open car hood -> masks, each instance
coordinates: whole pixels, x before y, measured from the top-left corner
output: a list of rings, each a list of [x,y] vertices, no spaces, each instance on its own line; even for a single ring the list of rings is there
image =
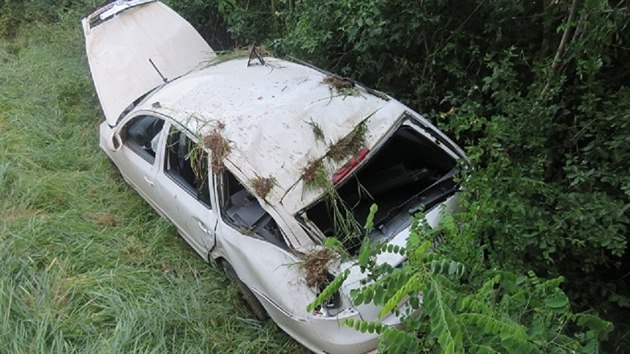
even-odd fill
[[[123,110],[139,97],[167,80],[171,80],[196,68],[205,61],[215,56],[214,51],[188,22],[167,6],[157,1],[143,0],[119,1],[103,4],[93,13],[81,20],[86,41],[86,50],[93,81],[107,121],[110,126],[114,126]]]

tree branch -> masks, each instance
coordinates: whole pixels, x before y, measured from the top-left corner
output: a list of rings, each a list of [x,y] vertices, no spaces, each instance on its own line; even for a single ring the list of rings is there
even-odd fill
[[[577,7],[578,0],[573,0],[569,12],[569,16],[567,20],[567,27],[566,27],[554,57],[549,75],[547,80],[539,96],[539,100],[543,98],[548,90],[555,73],[557,70],[566,47],[570,33],[571,29],[570,23],[574,20]]]

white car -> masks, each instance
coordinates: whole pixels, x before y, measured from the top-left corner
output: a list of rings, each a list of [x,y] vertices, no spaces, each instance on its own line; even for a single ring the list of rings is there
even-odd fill
[[[464,155],[461,149],[420,115],[389,96],[304,64],[256,55],[232,60],[221,60],[188,22],[159,1],[138,0],[108,2],[82,20],[90,69],[106,120],[100,126],[100,145],[128,183],[162,215],[174,224],[181,235],[204,260],[218,262],[238,287],[257,318],[271,317],[282,329],[313,352],[362,353],[376,349],[377,334],[361,333],[340,323],[343,318],[358,318],[377,321],[379,308],[372,305],[353,306],[348,293],[365,278],[354,260],[333,259],[325,264],[329,278],[348,269],[350,274],[337,295],[310,313],[306,309],[326,283],[309,278],[303,261],[320,250],[327,236],[340,238],[350,254],[355,254],[362,238],[352,234],[352,226],[364,221],[372,204],[378,205],[370,240],[404,246],[409,233],[411,214],[423,209],[430,225],[438,223],[442,210],[455,208],[458,185],[452,180]],[[404,260],[399,254],[381,254],[376,261],[400,265]],[[394,326],[400,322],[393,314],[379,321]]]

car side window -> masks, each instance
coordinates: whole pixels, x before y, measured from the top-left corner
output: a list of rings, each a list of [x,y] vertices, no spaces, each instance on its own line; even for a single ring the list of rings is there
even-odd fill
[[[211,208],[208,172],[208,156],[207,152],[193,141],[184,133],[172,126],[168,136],[164,158],[164,173],[189,193],[195,197],[204,205],[208,208]]]
[[[125,145],[145,160],[151,164],[153,164],[155,160],[157,145],[164,123],[164,120],[153,116],[139,116],[131,120],[126,124],[121,133],[121,137]]]
[[[224,170],[221,176],[221,209],[223,218],[226,222],[246,235],[254,235],[275,245],[284,249],[288,249],[281,232],[275,220],[263,209],[258,201],[228,170]]]

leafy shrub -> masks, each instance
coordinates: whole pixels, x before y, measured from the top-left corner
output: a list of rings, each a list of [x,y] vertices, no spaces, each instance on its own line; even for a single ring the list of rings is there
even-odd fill
[[[223,0],[193,0],[183,1],[165,0],[164,2],[189,21],[200,33],[208,42],[214,50],[219,50],[232,49],[234,42],[229,34],[225,18],[221,12],[219,7]]]
[[[357,261],[371,281],[351,294],[354,305],[373,303],[382,307],[380,317],[393,313],[402,318],[402,325],[397,328],[363,320],[345,320],[344,324],[361,331],[381,334],[379,349],[390,353],[432,352],[457,353],[469,352],[552,353],[576,352],[597,354],[600,341],[613,329],[611,324],[590,313],[572,313],[569,300],[559,286],[565,279],[561,277],[545,280],[538,278],[532,270],[525,274],[484,267],[482,251],[477,247],[469,247],[476,241],[463,239],[451,216],[447,216],[440,227],[434,230],[419,221],[415,222],[405,248],[389,245],[376,247],[365,242]],[[376,254],[394,252],[405,255],[407,259],[402,267],[395,268],[386,264],[377,265],[374,261]],[[347,275],[347,271],[331,283],[311,305],[311,309],[341,286]],[[442,244],[434,248],[437,239],[459,236],[459,242]],[[452,260],[454,254],[461,256],[469,263]]]
[[[284,6],[291,9],[292,5],[290,2],[274,0],[264,1],[234,0],[218,0],[218,7],[219,11],[227,23],[228,27],[236,46],[247,46],[255,44],[263,44],[265,40],[279,36],[283,27],[279,10]]]

